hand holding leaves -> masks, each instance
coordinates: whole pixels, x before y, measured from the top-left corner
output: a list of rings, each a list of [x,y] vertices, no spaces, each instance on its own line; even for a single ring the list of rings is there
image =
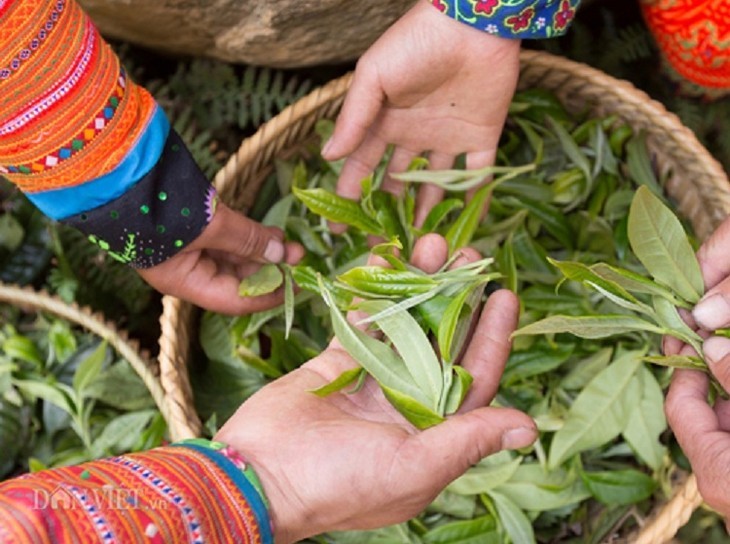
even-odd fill
[[[551,316],[521,328],[515,335],[569,333],[586,338],[600,338],[620,334],[646,332],[670,336],[690,346],[695,352],[679,355],[675,353],[647,358],[649,362],[684,368],[705,368],[697,354],[702,354],[702,338],[683,321],[675,306],[689,308],[700,299],[704,291],[703,279],[697,259],[678,219],[647,187],[643,186],[636,191],[628,217],[628,237],[635,255],[647,270],[652,279],[632,271],[599,263],[589,267],[577,262],[553,262],[567,278],[578,281],[598,292],[618,307],[628,312],[607,315],[575,316]]]
[[[459,414],[448,417],[443,423],[419,432],[394,409],[374,379],[367,377],[355,392],[338,391],[323,397],[311,393],[359,365],[336,340],[321,355],[262,389],[242,405],[216,437],[244,453],[256,468],[269,499],[277,537],[282,542],[290,542],[324,531],[378,527],[406,520],[418,513],[450,482],[484,456],[506,448],[524,447],[536,438],[534,424],[528,416],[516,410],[486,407],[495,395],[510,348],[509,336],[516,324],[518,305],[516,297],[507,291],[498,291],[489,298],[461,361],[463,366],[476,380]],[[414,249],[413,263],[433,273],[446,261],[446,242],[438,236],[428,236],[418,241]],[[321,471],[322,459],[327,459],[327,471]]]

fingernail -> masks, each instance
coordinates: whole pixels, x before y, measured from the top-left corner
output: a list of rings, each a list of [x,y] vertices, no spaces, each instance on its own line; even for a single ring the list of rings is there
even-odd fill
[[[724,358],[730,354],[730,338],[728,338],[717,336],[713,336],[704,341],[703,346],[703,352],[709,363],[714,364],[719,363]]]
[[[519,449],[530,445],[537,439],[537,432],[534,428],[522,427],[520,428],[512,429],[507,431],[503,434],[501,443],[503,449]]]
[[[322,156],[326,158],[326,156],[331,147],[333,140],[331,136],[325,143],[323,147],[321,152]]]
[[[268,244],[265,250],[264,255],[265,260],[272,263],[277,263],[282,261],[284,257],[285,253],[285,249],[283,243],[278,240],[272,239]]]
[[[721,293],[717,293],[701,300],[693,309],[692,314],[696,322],[701,328],[711,331],[726,326],[730,323],[730,301]]]

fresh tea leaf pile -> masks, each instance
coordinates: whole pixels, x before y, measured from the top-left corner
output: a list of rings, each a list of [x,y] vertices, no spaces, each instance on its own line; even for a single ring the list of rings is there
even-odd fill
[[[28,316],[11,307],[0,305],[0,402],[0,477],[12,476],[24,471],[79,463],[106,456],[160,446],[167,427],[141,379],[126,361],[115,361],[111,349],[92,335],[80,331],[60,319],[49,319],[42,315]]]
[[[517,291],[522,302],[521,331],[560,314],[564,328],[578,320],[592,319],[594,323],[582,337],[564,334],[517,335],[495,403],[524,410],[536,420],[542,436],[532,448],[518,452],[502,452],[484,460],[453,484],[421,515],[407,523],[377,531],[322,535],[317,542],[412,542],[416,543],[497,542],[598,542],[630,533],[671,487],[672,462],[661,401],[669,369],[644,364],[644,359],[659,356],[658,338],[669,329],[681,331],[674,306],[688,306],[700,293],[692,269],[682,269],[687,282],[681,292],[664,278],[647,279],[642,250],[636,248],[636,214],[628,215],[636,194],[661,193],[662,182],[653,171],[643,136],[613,118],[593,119],[569,114],[551,94],[535,90],[516,95],[498,154],[498,168],[483,172],[428,172],[420,159],[402,177],[408,188],[399,199],[380,190],[384,167],[364,181],[361,201],[346,201],[333,194],[341,163],[325,163],[314,144],[297,161],[277,164],[277,173],[264,185],[252,215],[267,224],[279,226],[308,250],[303,262],[282,272],[289,294],[283,307],[236,319],[205,313],[200,340],[209,362],[193,371],[196,401],[211,430],[260,385],[293,369],[324,349],[335,333],[365,369],[345,373],[316,394],[348,393],[367,371],[382,384],[388,398],[418,426],[429,426],[455,409],[471,379],[455,362],[468,333],[468,322],[486,292],[498,285]],[[466,244],[478,249],[485,259],[469,267],[426,275],[407,264],[415,239],[428,231],[446,236],[452,254]],[[446,200],[434,209],[420,228],[413,225],[417,183],[434,179],[448,187]],[[345,320],[344,313],[358,300],[366,322],[384,333],[381,341],[362,334]],[[388,261],[390,269],[367,266],[368,238],[374,234],[384,242],[373,250]],[[466,202],[464,190],[487,173],[495,179]],[[345,233],[337,236],[329,228],[329,220],[350,225]],[[652,312],[665,321],[645,320],[634,312]],[[324,141],[332,127],[324,124],[318,128]],[[301,289],[295,296],[288,277]],[[490,201],[487,217],[479,212]],[[674,241],[663,249],[676,251]],[[664,256],[678,263],[680,255]]]

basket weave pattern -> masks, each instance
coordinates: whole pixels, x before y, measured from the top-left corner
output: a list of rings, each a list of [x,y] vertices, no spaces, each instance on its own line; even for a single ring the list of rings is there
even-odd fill
[[[676,116],[627,82],[617,80],[593,68],[541,52],[522,51],[519,89],[538,88],[555,93],[568,110],[575,112],[589,111],[596,116],[614,115],[637,130],[646,131],[649,150],[659,174],[667,178],[666,191],[676,201],[679,212],[690,221],[700,239],[706,238],[730,213],[730,185],[723,169]],[[260,185],[273,170],[275,158],[311,137],[318,119],[335,119],[351,81],[352,75],[346,75],[314,91],[261,127],[257,133],[245,141],[214,179],[222,200],[232,207],[245,212],[252,205]],[[172,435],[178,438],[192,437],[200,432],[201,426],[193,405],[186,362],[193,322],[191,305],[165,296],[160,359],[162,385],[166,393],[175,397],[168,402],[174,415],[169,423]],[[694,476],[690,476],[675,492],[672,498],[655,513],[632,540],[633,544],[658,544],[670,541],[701,503]]]

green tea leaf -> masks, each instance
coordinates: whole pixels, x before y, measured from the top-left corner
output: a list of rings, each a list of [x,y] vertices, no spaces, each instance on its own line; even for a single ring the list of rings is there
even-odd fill
[[[274,264],[265,264],[255,272],[241,281],[239,285],[238,294],[242,297],[253,297],[268,294],[273,292],[281,286],[284,280],[282,272],[278,265]]]
[[[640,293],[659,296],[666,299],[676,306],[689,308],[688,304],[677,297],[668,289],[660,284],[633,271],[609,265],[605,263],[598,263],[589,267],[594,273],[608,281],[614,282],[622,287],[626,290],[633,293]]]
[[[480,462],[450,484],[447,489],[452,492],[462,495],[476,495],[489,492],[509,480],[519,467],[523,459],[522,457],[513,457],[511,453],[506,451],[502,451],[496,454],[484,458]]]
[[[390,347],[351,325],[336,307],[330,293],[322,283],[322,294],[329,307],[335,335],[344,348],[379,384],[383,388],[388,388],[403,396],[412,398],[419,403],[425,405],[429,405],[429,400],[415,383],[403,361]]]
[[[314,394],[320,397],[324,397],[341,390],[358,380],[365,371],[362,367],[349,369],[342,372],[337,378],[325,385],[311,391]]]
[[[283,267],[284,279],[284,297],[285,333],[285,339],[288,339],[292,326],[294,318],[295,306],[295,298],[292,274],[290,265],[286,265]]]
[[[606,279],[597,274],[590,268],[582,263],[570,261],[559,261],[549,258],[548,261],[555,266],[569,279],[580,282],[587,286],[599,291],[613,302],[618,305],[638,313],[653,315],[653,309],[637,299],[630,293],[617,283]]]
[[[38,398],[51,403],[70,414],[74,414],[75,412],[73,404],[67,394],[56,386],[41,381],[25,380],[13,380],[13,385],[19,389],[20,391],[33,397]]]
[[[553,469],[559,466],[567,459],[576,453],[600,446],[612,439],[624,430],[628,420],[638,403],[640,390],[639,385],[633,378],[635,373],[640,366],[643,353],[634,351],[625,353],[619,357],[593,379],[577,397],[568,411],[563,427],[556,432],[552,440],[548,460],[548,467]]]
[[[376,324],[390,340],[395,347],[414,381],[428,400],[427,406],[433,410],[437,410],[443,389],[443,381],[441,373],[441,365],[434,351],[428,338],[414,318],[405,310],[392,315],[377,319]],[[394,304],[385,300],[376,301],[365,301],[358,305],[358,309],[370,314],[385,310]]]
[[[411,296],[429,291],[438,283],[428,275],[407,270],[397,270],[376,266],[361,266],[351,269],[336,278],[344,287],[348,288],[358,295],[367,296],[377,295],[384,296]]]
[[[660,443],[659,436],[667,429],[667,423],[663,409],[664,398],[661,387],[652,373],[647,368],[643,367],[638,370],[635,379],[640,379],[641,385],[641,398],[638,409],[629,417],[628,422],[622,433],[624,437],[641,460],[654,470],[659,470],[666,454],[666,448]]]
[[[469,390],[474,379],[472,375],[462,367],[457,365],[452,367],[452,371],[456,374],[456,379],[451,381],[451,385],[446,395],[444,413],[448,415],[455,413],[461,405]]]
[[[676,307],[665,298],[658,297],[654,297],[653,302],[659,324],[666,329],[667,333],[675,337],[679,338],[693,347],[697,353],[702,353],[702,338],[691,328],[684,321],[679,314]]]
[[[367,233],[382,236],[386,234],[375,219],[368,216],[357,202],[337,195],[321,188],[311,189],[301,189],[294,187],[293,192],[312,212],[321,216],[330,221],[349,225]]]
[[[498,492],[507,497],[523,510],[540,512],[562,508],[576,504],[588,498],[590,494],[580,478],[576,478],[563,469],[547,470],[541,465],[537,463],[524,463],[517,468],[510,480],[494,488]]]
[[[646,143],[646,133],[643,130],[629,139],[626,145],[627,156],[626,161],[630,177],[637,183],[648,188],[652,193],[658,197],[662,196],[663,192],[656,177]]]
[[[420,402],[409,396],[395,389],[380,384],[386,398],[407,420],[417,428],[423,430],[443,422],[444,418]]]
[[[658,485],[656,481],[649,476],[636,470],[628,469],[622,470],[587,472],[582,473],[583,480],[593,496],[602,503],[612,505],[629,505],[637,503],[650,497]]]
[[[458,353],[452,349],[452,342],[455,336],[457,325],[465,321],[462,317],[462,313],[465,308],[466,302],[472,292],[472,289],[463,289],[456,297],[452,299],[442,315],[438,330],[437,340],[442,359],[447,363],[453,362]],[[471,320],[472,311],[468,311],[467,316],[469,323]],[[467,305],[466,310],[471,310]],[[456,346],[460,349],[461,345]]]
[[[82,393],[97,377],[100,373],[107,354],[107,345],[106,341],[102,341],[90,355],[81,361],[74,374],[73,381],[73,387],[77,392]]]
[[[437,229],[450,213],[458,209],[463,208],[464,203],[461,199],[451,198],[442,201],[432,208],[425,220],[420,230],[424,233],[436,232]]]
[[[613,354],[613,347],[603,347],[596,352],[587,356],[578,362],[575,366],[561,381],[561,387],[567,390],[573,390],[582,389],[596,375],[608,366]]]
[[[291,213],[292,204],[294,203],[294,196],[290,194],[283,197],[272,206],[261,221],[261,224],[268,226],[272,226],[284,230],[287,224],[287,221]]]
[[[544,343],[536,343],[527,351],[513,351],[510,355],[502,379],[503,383],[509,385],[522,380],[554,370],[567,361],[572,354],[575,346],[571,344],[559,344],[555,345]]]
[[[492,190],[492,184],[484,186],[477,190],[472,199],[466,206],[462,212],[449,229],[445,236],[448,243],[449,251],[449,255],[452,255],[456,250],[466,246],[471,242],[484,210]]]
[[[437,527],[428,532],[423,538],[424,544],[503,544],[501,537],[496,528],[496,524],[492,516],[482,516],[471,520],[457,521],[444,524]]]
[[[588,181],[592,179],[592,174],[590,164],[587,158],[573,138],[563,126],[550,117],[547,117],[547,123],[557,136],[564,152],[576,167],[577,166],[583,173]]]
[[[531,520],[527,516],[519,507],[506,496],[494,491],[490,491],[489,496],[493,501],[496,507],[501,523],[511,542],[516,543],[533,544],[536,542]]]
[[[631,246],[638,259],[655,279],[667,286],[690,303],[696,304],[704,292],[704,282],[698,262],[680,222],[672,212],[646,187],[640,187],[637,191],[632,203],[628,221],[628,233]]]
[[[121,415],[112,420],[104,429],[92,444],[92,450],[94,457],[100,457],[111,454],[126,452],[132,449],[135,443],[156,412],[155,410],[145,410],[138,412],[134,412]]]
[[[709,370],[704,360],[698,357],[681,355],[670,355],[668,356],[661,355],[657,356],[648,356],[643,358],[644,361],[650,363],[668,367],[698,370],[709,373]]]
[[[565,333],[569,333],[584,338],[592,339],[603,338],[614,335],[644,331],[659,334],[664,334],[664,329],[637,317],[625,315],[575,316],[562,316],[558,315],[548,317],[520,328],[512,334],[513,337],[527,335]]]

